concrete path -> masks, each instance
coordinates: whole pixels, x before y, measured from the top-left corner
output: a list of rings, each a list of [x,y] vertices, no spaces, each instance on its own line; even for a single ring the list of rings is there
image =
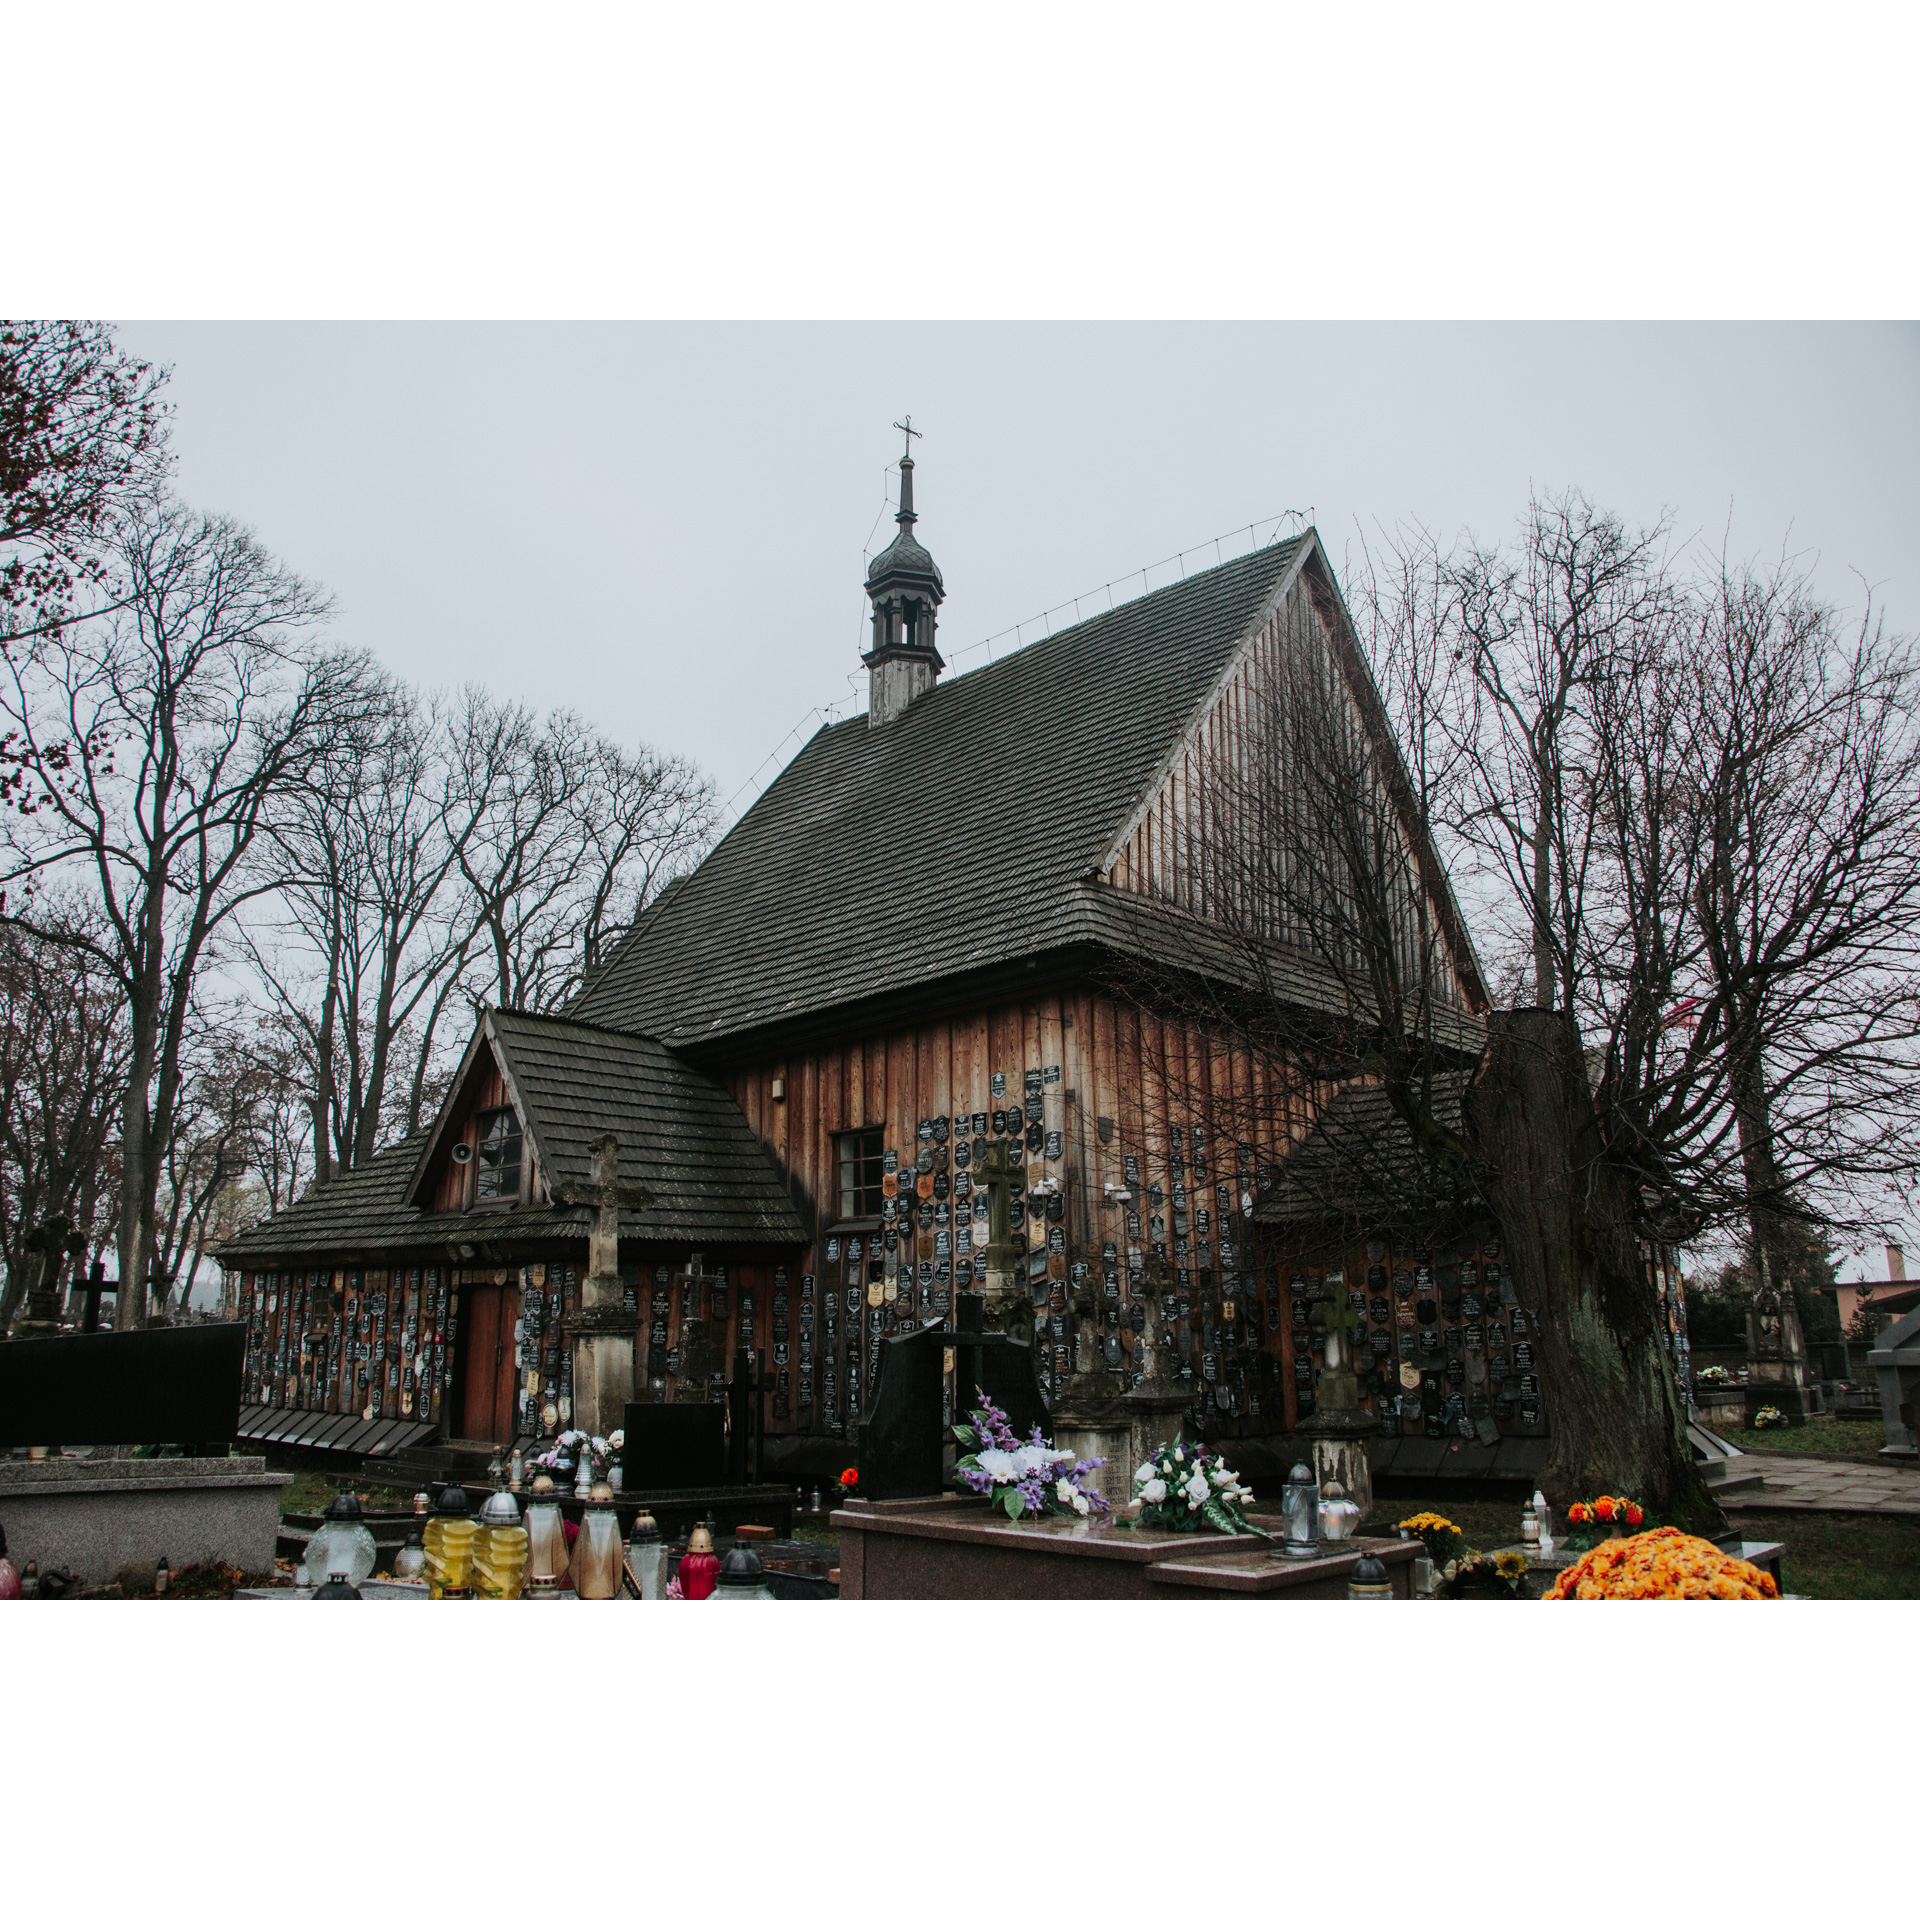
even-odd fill
[[[1920,1470],[1872,1461],[1753,1452],[1744,1458],[1764,1474],[1764,1487],[1728,1492],[1720,1501],[1727,1510],[1752,1511],[1779,1510],[1920,1515]]]

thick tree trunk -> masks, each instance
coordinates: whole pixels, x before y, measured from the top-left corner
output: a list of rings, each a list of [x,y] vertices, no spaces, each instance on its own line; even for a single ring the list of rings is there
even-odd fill
[[[1489,1016],[1487,1053],[1466,1098],[1467,1131],[1492,1164],[1488,1195],[1500,1223],[1516,1292],[1533,1325],[1551,1438],[1543,1489],[1556,1508],[1609,1492],[1635,1498],[1653,1521],[1697,1532],[1719,1531],[1724,1522],[1692,1460],[1685,1434],[1684,1410],[1658,1329],[1653,1291],[1646,1281],[1624,1174],[1604,1161],[1576,1023],[1564,1012],[1528,1008]]]

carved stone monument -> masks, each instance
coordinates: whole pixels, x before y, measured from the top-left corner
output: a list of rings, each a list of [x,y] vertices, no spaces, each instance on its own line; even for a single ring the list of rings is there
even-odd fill
[[[1776,1407],[1794,1425],[1804,1424],[1812,1408],[1806,1381],[1806,1349],[1804,1333],[1790,1286],[1775,1283],[1764,1252],[1761,1256],[1761,1285],[1748,1309],[1749,1370],[1744,1393],[1746,1426],[1751,1427],[1761,1407]]]
[[[1131,1297],[1143,1305],[1144,1326],[1136,1336],[1136,1351],[1140,1356],[1140,1379],[1121,1397],[1129,1422],[1129,1448],[1123,1484],[1128,1498],[1132,1497],[1132,1472],[1159,1447],[1174,1440],[1181,1430],[1182,1418],[1194,1403],[1191,1391],[1174,1380],[1161,1320],[1161,1301],[1170,1290],[1163,1261],[1158,1253],[1149,1253],[1141,1271],[1132,1275]]]
[[[1359,1409],[1358,1382],[1354,1370],[1354,1339],[1361,1322],[1349,1300],[1343,1275],[1327,1278],[1322,1301],[1313,1308],[1312,1324],[1324,1343],[1324,1368],[1317,1390],[1315,1412],[1301,1421],[1295,1431],[1312,1442],[1315,1474],[1322,1499],[1336,1483],[1359,1508],[1362,1522],[1371,1515],[1374,1503],[1367,1443],[1378,1423]]]
[[[626,1308],[619,1271],[619,1217],[621,1208],[644,1209],[654,1204],[651,1193],[641,1185],[622,1185],[618,1178],[618,1141],[611,1132],[602,1132],[589,1143],[591,1180],[554,1187],[554,1198],[560,1205],[592,1207],[594,1216],[589,1234],[589,1258],[579,1306],[567,1317],[573,1355],[572,1424],[593,1434],[606,1435],[619,1428],[634,1394],[636,1345],[640,1326],[639,1313]]]

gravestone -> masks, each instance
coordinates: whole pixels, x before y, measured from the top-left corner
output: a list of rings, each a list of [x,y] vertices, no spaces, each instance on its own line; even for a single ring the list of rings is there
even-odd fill
[[[617,1137],[604,1131],[589,1142],[590,1179],[556,1186],[552,1194],[557,1205],[590,1207],[589,1257],[579,1305],[566,1316],[573,1361],[573,1423],[591,1434],[608,1435],[634,1390],[639,1314],[628,1306],[617,1259],[620,1209],[646,1209],[654,1203],[647,1188],[619,1180]]]
[[[719,1403],[669,1404],[630,1402],[625,1409],[622,1494],[649,1493],[722,1486],[726,1479],[726,1408]]]
[[[188,1328],[144,1329],[0,1344],[0,1447],[172,1444],[197,1452],[225,1453],[236,1436],[243,1385],[247,1328],[238,1322]]]
[[[949,1347],[955,1350],[955,1423],[967,1424],[981,1391],[1006,1414],[1016,1433],[1024,1437],[1037,1425],[1044,1434],[1050,1431],[1046,1410],[1033,1381],[1029,1347],[1006,1337],[981,1331],[982,1303],[974,1296],[961,1296],[956,1305],[961,1330],[955,1332],[938,1325],[884,1339],[879,1344],[879,1369],[869,1409],[858,1429],[858,1496],[870,1500],[935,1497],[946,1486],[945,1450],[952,1442],[943,1393]]]
[[[1914,1309],[1883,1332],[1867,1357],[1879,1390],[1886,1441],[1880,1457],[1910,1462],[1920,1458],[1920,1308]]]
[[[1367,1440],[1378,1433],[1378,1419],[1360,1411],[1357,1379],[1353,1370],[1353,1342],[1360,1320],[1349,1302],[1344,1277],[1330,1275],[1324,1284],[1323,1299],[1313,1310],[1314,1328],[1324,1342],[1324,1370],[1320,1377],[1315,1411],[1297,1424],[1296,1433],[1312,1442],[1316,1477],[1323,1499],[1329,1486],[1338,1484],[1359,1507],[1362,1520],[1370,1516],[1374,1505]]]

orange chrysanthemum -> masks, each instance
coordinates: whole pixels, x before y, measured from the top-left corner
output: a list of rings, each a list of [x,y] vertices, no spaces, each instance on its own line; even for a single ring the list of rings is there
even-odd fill
[[[1666,1526],[1645,1534],[1601,1543],[1560,1574],[1547,1599],[1778,1599],[1774,1577],[1747,1562],[1730,1557],[1705,1540]]]
[[[1615,1503],[1611,1496],[1602,1495],[1595,1504],[1598,1518],[1604,1522],[1610,1522],[1614,1517]]]

